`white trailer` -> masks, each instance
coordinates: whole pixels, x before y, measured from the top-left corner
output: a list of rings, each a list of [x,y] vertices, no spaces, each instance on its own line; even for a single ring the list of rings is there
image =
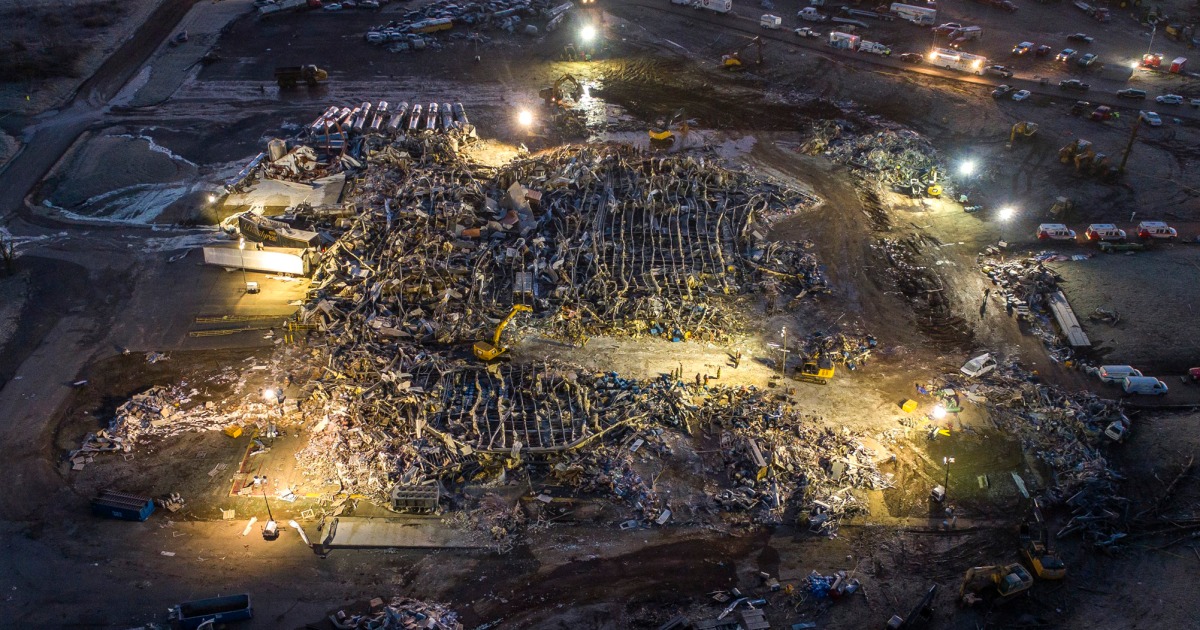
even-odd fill
[[[266,15],[272,13],[303,7],[307,5],[307,0],[278,0],[277,2],[273,2],[260,6],[258,10],[260,15]]]
[[[776,30],[781,28],[782,19],[778,16],[767,14],[763,14],[760,19],[760,26],[767,29]]]
[[[900,3],[892,3],[890,6],[890,12],[914,24],[924,26],[931,26],[936,23],[937,15],[936,9],[916,6]]]
[[[297,276],[307,276],[310,272],[309,250],[290,248],[265,248],[261,250],[249,247],[243,250],[234,245],[226,246],[207,246],[203,248],[204,263],[232,269],[241,269],[286,274]]]
[[[806,7],[797,13],[797,17],[803,20],[815,22],[823,22],[828,20],[827,16],[820,13],[814,7]]]
[[[940,48],[933,48],[927,56],[928,63],[933,66],[981,75],[988,62],[985,57],[966,53],[960,51]]]
[[[699,9],[706,9],[717,13],[724,14],[730,13],[732,10],[732,0],[697,0],[694,6]]]
[[[829,45],[837,49],[854,50],[858,48],[861,38],[852,34],[835,31],[830,33],[829,38]]]

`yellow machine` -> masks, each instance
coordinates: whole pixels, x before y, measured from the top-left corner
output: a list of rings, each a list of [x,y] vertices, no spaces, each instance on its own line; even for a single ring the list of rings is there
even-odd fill
[[[1027,520],[1020,529],[1021,553],[1034,573],[1039,579],[1048,580],[1056,580],[1063,579],[1066,574],[1065,564],[1049,546],[1049,539],[1044,517],[1039,502],[1035,499],[1032,509],[1032,518]]]
[[[681,108],[675,112],[669,120],[661,118],[657,120],[653,126],[649,129],[649,137],[652,145],[669,145],[675,142],[677,132],[680,135],[685,135],[689,130],[687,119],[686,111]]]
[[[296,87],[301,81],[311,88],[328,79],[327,71],[319,68],[315,65],[311,64],[302,66],[277,67],[273,73],[280,88],[288,89]]]
[[[557,105],[564,105],[564,101],[578,101],[583,93],[583,88],[581,84],[573,75],[568,74],[564,74],[555,81],[553,85],[540,90],[539,95],[544,101],[547,107],[551,107]]]
[[[966,571],[960,591],[960,600],[963,604],[971,605],[981,602],[984,598],[979,595],[994,590],[998,601],[1003,602],[1030,588],[1034,579],[1022,564],[1014,563],[1003,567],[995,566],[974,567]]]
[[[490,361],[496,358],[505,352],[508,348],[501,345],[501,334],[518,312],[532,312],[532,307],[521,304],[515,304],[510,312],[500,323],[497,327],[493,336],[491,343],[484,341],[478,341],[474,344],[473,348],[475,356],[481,360],[486,361]]]
[[[832,361],[827,357],[823,355],[818,358],[806,360],[800,367],[796,376],[797,380],[825,385],[833,378],[835,371]]]
[[[1007,147],[1011,149],[1018,135],[1023,137],[1030,138],[1036,134],[1039,128],[1037,123],[1026,121],[1020,121],[1013,125],[1010,134],[1010,138]]]
[[[753,65],[761,65],[763,62],[763,40],[759,37],[754,37],[738,49],[722,56],[722,66],[727,69],[733,70],[742,68],[746,62],[741,58],[741,53],[751,46],[757,46],[757,58]]]

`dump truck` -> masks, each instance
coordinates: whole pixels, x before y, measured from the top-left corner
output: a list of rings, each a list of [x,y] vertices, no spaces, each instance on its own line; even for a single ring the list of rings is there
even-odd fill
[[[314,64],[299,66],[277,67],[274,72],[275,79],[280,88],[288,89],[296,87],[299,83],[303,82],[311,88],[328,79],[328,73]]]

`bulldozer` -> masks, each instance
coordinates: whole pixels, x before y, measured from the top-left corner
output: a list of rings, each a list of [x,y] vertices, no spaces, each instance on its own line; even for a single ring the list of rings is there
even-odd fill
[[[762,65],[763,61],[763,41],[761,37],[754,37],[746,42],[743,46],[729,53],[722,56],[722,66],[728,70],[738,70],[743,68],[747,62],[743,60],[741,53],[751,46],[757,46],[757,57],[753,65]]]
[[[302,66],[277,67],[274,72],[274,76],[280,88],[287,89],[295,88],[302,81],[311,88],[328,79],[328,72],[314,65],[310,64]]]
[[[991,598],[997,603],[1004,602],[1029,589],[1033,583],[1033,578],[1021,563],[1014,563],[1003,567],[996,565],[973,567],[965,573],[959,595],[960,603],[970,606]]]
[[[482,361],[492,361],[507,351],[507,347],[501,345],[501,337],[504,330],[515,316],[520,312],[533,312],[530,306],[522,304],[514,304],[509,314],[500,322],[495,331],[491,342],[483,341],[479,341],[475,342],[473,349],[475,356]]]
[[[1012,148],[1018,135],[1027,138],[1032,138],[1038,131],[1039,127],[1037,123],[1026,121],[1019,121],[1011,127],[1010,138],[1006,148]]]
[[[550,86],[543,88],[539,91],[539,97],[543,99],[547,107],[566,106],[564,103],[577,101],[583,95],[583,86],[572,74],[563,74]]]
[[[676,135],[685,136],[689,130],[686,112],[683,108],[676,110],[670,119],[658,118],[648,131],[651,146],[669,146],[675,142]]]
[[[822,355],[806,359],[797,370],[795,377],[798,380],[823,385],[827,385],[829,381],[833,378],[835,371],[833,363],[826,355]]]

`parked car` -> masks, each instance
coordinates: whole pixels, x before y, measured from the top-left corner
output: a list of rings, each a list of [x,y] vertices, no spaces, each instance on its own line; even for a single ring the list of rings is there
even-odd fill
[[[899,55],[899,59],[904,62],[908,63],[917,64],[921,63],[923,59],[923,55],[916,53],[904,53]]]
[[[1137,228],[1137,234],[1139,238],[1146,239],[1150,238],[1159,239],[1175,239],[1177,236],[1177,231],[1173,228],[1169,227],[1165,222],[1159,221],[1141,221]]]
[[[1040,224],[1035,235],[1040,240],[1074,241],[1076,237],[1076,233],[1063,224]]]
[[[799,37],[812,38],[819,37],[820,34],[808,27],[802,27],[794,30],[794,34]]]
[[[933,30],[935,34],[944,36],[962,28],[962,25],[958,23],[945,23],[934,28]]]
[[[1127,237],[1126,232],[1112,224],[1090,224],[1085,233],[1086,239],[1093,241],[1124,241]]]
[[[1190,105],[1195,108],[1200,108],[1200,98],[1194,98],[1190,99]]]
[[[1107,383],[1118,383],[1130,376],[1140,377],[1144,375],[1139,370],[1128,365],[1108,365],[1099,367],[1098,374],[1101,381]]]
[[[1080,115],[1087,109],[1091,107],[1091,103],[1086,101],[1077,101],[1071,106],[1070,113],[1071,115],[1076,116]]]
[[[1022,42],[1013,47],[1012,52],[1015,55],[1024,55],[1032,51],[1035,46],[1034,42],[1029,42],[1025,41],[1027,42]]]
[[[1083,33],[1075,33],[1067,36],[1067,40],[1080,43],[1089,44],[1093,43],[1094,38]]]
[[[1002,0],[995,5],[1005,11],[1011,13],[1017,12],[1019,7],[1014,3],[1009,0]]]
[[[1008,67],[1001,65],[993,65],[985,68],[984,71],[987,74],[998,76],[1005,78],[1011,78],[1013,75],[1013,71]]]
[[[1097,54],[1088,53],[1081,56],[1076,62],[1078,66],[1086,68],[1094,64],[1098,58]]]
[[[1155,111],[1139,111],[1139,118],[1148,125],[1152,127],[1158,127],[1162,125],[1162,121],[1160,116]]]
[[[1056,60],[1062,62],[1066,62],[1072,59],[1077,55],[1077,51],[1073,49],[1068,48],[1064,49],[1056,55]]]
[[[1127,89],[1118,90],[1115,94],[1119,97],[1133,99],[1144,99],[1147,97],[1147,93],[1143,90],[1131,88],[1125,88]]]
[[[338,3],[332,3],[330,4],[326,4],[322,6],[322,9],[326,11],[339,11],[343,8],[342,4]]]
[[[1080,91],[1082,92],[1090,90],[1090,84],[1081,81],[1077,79],[1061,80],[1058,86],[1062,89]]]
[[[1111,107],[1105,106],[1099,106],[1090,114],[1090,119],[1094,121],[1104,121],[1109,120],[1114,116]]]
[[[1052,48],[1048,45],[1040,45],[1035,49],[1034,53],[1036,57],[1040,58],[1048,56],[1052,52]]]
[[[1183,103],[1184,99],[1182,96],[1173,94],[1168,94],[1155,97],[1155,101],[1160,104],[1178,105]]]
[[[1012,95],[1012,100],[1017,101],[1023,101],[1027,99],[1031,96],[1030,92],[1026,90],[1019,90]]]
[[[1013,87],[1005,84],[999,86],[992,91],[992,97],[998,99],[1003,97],[1007,95],[1013,91]]]

